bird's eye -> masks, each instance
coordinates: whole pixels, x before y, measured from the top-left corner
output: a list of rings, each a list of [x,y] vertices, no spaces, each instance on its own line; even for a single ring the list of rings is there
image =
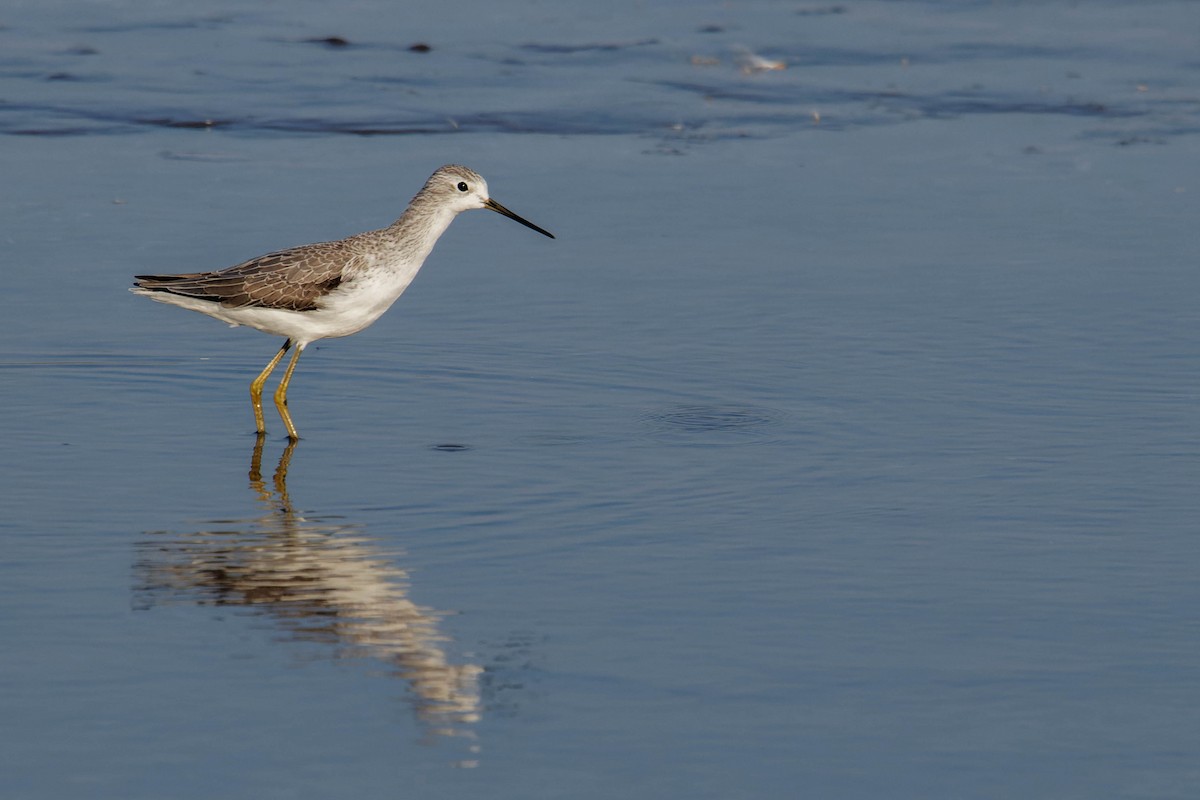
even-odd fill
[[[457,189],[461,192],[467,192],[469,188],[467,182],[460,181],[457,185]]]

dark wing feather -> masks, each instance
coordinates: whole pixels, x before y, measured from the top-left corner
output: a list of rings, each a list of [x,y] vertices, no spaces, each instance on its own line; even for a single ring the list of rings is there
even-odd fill
[[[342,241],[307,245],[267,254],[219,271],[173,275],[135,275],[137,287],[153,291],[161,291],[220,303],[228,307],[252,306],[300,311],[315,310],[319,299],[340,284],[344,278],[346,269],[356,260],[355,254]]]

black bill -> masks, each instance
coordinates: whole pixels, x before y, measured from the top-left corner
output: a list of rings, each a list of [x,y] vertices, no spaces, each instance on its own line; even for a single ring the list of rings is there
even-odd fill
[[[521,224],[550,238],[555,239],[554,235],[514,213],[495,201],[489,198],[485,203],[486,207],[520,223]]]

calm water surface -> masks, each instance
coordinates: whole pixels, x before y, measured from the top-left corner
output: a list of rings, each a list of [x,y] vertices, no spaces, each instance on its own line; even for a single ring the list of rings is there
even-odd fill
[[[0,796],[15,798],[633,797],[1191,797],[1200,778],[1200,629],[1196,622],[1200,347],[1196,273],[1200,110],[1193,3],[846,3],[464,5],[422,14],[375,2],[246,10],[233,5],[16,3],[0,16],[0,141],[7,301],[0,325],[0,635],[3,639]],[[132,274],[218,268],[278,248],[387,225],[436,166],[455,160],[481,170],[499,201],[559,236],[552,242],[490,214],[463,215],[394,310],[366,332],[308,349],[289,394],[302,441],[292,448],[269,408],[270,437],[257,441],[245,389],[279,342],[127,294]]]

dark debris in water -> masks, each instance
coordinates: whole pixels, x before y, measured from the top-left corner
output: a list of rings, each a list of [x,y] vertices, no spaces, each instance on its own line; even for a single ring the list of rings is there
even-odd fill
[[[429,449],[439,452],[462,452],[474,449],[469,445],[458,443],[443,443],[431,445]]]
[[[1137,135],[1122,138],[1116,141],[1116,145],[1124,147],[1146,144],[1157,144],[1159,145],[1166,144],[1166,140],[1160,137],[1156,137]]]
[[[347,47],[351,44],[349,40],[340,36],[326,36],[324,37],[314,37],[302,40],[307,43],[321,44],[331,48],[342,48]]]
[[[134,120],[143,125],[158,127],[189,129],[207,129],[225,127],[235,124],[233,120],[199,119],[151,118]]]
[[[573,45],[530,43],[521,45],[521,49],[533,52],[551,54],[568,54],[599,51],[604,52],[618,51],[634,47],[641,47],[659,44],[659,39],[651,38],[631,42],[617,43],[593,43]]]
[[[270,41],[319,45],[331,49],[347,49],[345,48],[403,51],[415,53],[427,53],[432,51],[433,47],[425,42],[415,42],[407,45],[390,43],[353,41],[340,35],[330,35],[326,36],[312,37],[298,39],[274,39]]]
[[[813,6],[803,7],[796,10],[796,15],[807,16],[823,16],[840,15],[847,12],[847,8],[842,5],[825,5],[823,6]]]

